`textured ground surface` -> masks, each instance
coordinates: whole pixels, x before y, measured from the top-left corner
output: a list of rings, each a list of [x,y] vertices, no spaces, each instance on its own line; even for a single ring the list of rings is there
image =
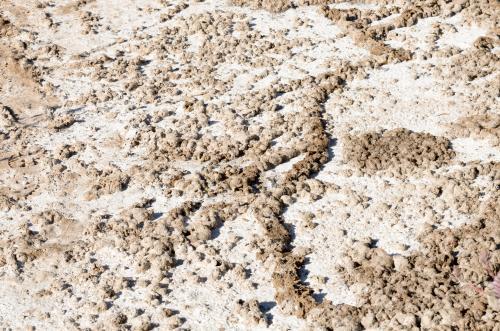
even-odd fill
[[[164,330],[178,328],[188,330],[364,330],[500,330],[500,213],[499,4],[492,0],[361,1],[293,0],[91,0],[25,1],[0,1],[0,325],[1,329],[74,330]]]

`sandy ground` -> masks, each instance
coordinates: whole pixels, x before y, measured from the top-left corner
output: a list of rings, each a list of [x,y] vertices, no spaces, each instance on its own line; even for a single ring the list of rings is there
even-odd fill
[[[183,1],[155,0],[89,0],[27,1],[3,0],[0,5],[0,328],[8,330],[172,330],[500,330],[500,211],[499,6],[497,1],[441,1],[213,0]]]

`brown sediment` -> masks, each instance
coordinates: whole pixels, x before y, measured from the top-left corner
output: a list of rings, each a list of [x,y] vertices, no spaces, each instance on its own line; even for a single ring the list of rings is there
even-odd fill
[[[85,193],[85,200],[91,200],[96,199],[103,195],[110,194],[120,191],[124,191],[127,187],[130,180],[130,178],[128,175],[124,174],[118,169],[107,169],[103,171],[96,169],[90,169],[89,177],[97,179],[92,183],[90,190]]]
[[[252,296],[257,294],[250,262],[228,257],[241,238],[224,232],[242,217],[252,218],[260,234],[249,234],[246,248],[274,288],[274,299],[283,316],[295,316],[311,327],[339,329],[387,328],[435,328],[440,324],[453,328],[491,328],[498,319],[498,309],[488,287],[498,269],[498,196],[491,193],[498,182],[498,163],[458,164],[449,140],[458,137],[496,139],[497,120],[491,109],[491,97],[480,109],[481,97],[468,116],[450,125],[443,137],[403,129],[360,132],[329,127],[325,106],[330,97],[353,101],[351,84],[388,64],[416,61],[413,49],[390,47],[387,42],[391,31],[416,25],[420,19],[462,13],[470,21],[475,13],[491,22],[495,14],[488,2],[452,4],[439,1],[424,1],[403,6],[393,1],[376,2],[391,5],[371,10],[318,7],[318,12],[333,21],[358,45],[371,53],[358,61],[330,61],[327,73],[314,75],[304,70],[304,79],[274,79],[267,87],[259,86],[268,77],[277,76],[289,59],[298,57],[295,50],[313,43],[312,38],[290,38],[289,31],[271,29],[270,36],[254,28],[250,15],[218,9],[210,12],[188,11],[194,3],[182,2],[173,6],[162,0],[160,4],[129,9],[151,14],[161,25],[153,33],[144,26],[126,30],[127,37],[70,57],[64,48],[26,33],[20,43],[9,42],[21,27],[0,15],[0,36],[6,37],[5,77],[0,92],[13,98],[0,104],[0,150],[2,182],[13,186],[0,191],[0,207],[10,222],[22,225],[1,230],[0,267],[6,268],[34,300],[60,300],[57,307],[72,307],[76,313],[54,309],[54,317],[42,315],[43,323],[62,318],[64,327],[79,328],[92,324],[99,328],[151,329],[179,327],[191,318],[192,307],[173,298],[172,292],[197,287],[228,295],[234,307],[229,322],[274,327],[257,298],[242,297],[237,289],[248,288]],[[406,256],[390,255],[371,240],[361,240],[353,244],[338,272],[349,286],[365,285],[369,291],[359,293],[360,307],[317,300],[312,286],[303,280],[302,270],[309,253],[294,245],[295,235],[285,220],[285,212],[300,195],[319,201],[331,190],[346,195],[353,209],[369,207],[372,199],[364,193],[312,179],[331,158],[332,138],[337,138],[344,153],[346,180],[355,168],[365,175],[358,181],[385,180],[388,173],[412,189],[409,180],[429,179],[428,218],[446,213],[467,217],[481,216],[474,223],[455,229],[426,229],[421,238],[422,249]],[[492,51],[498,41],[491,37],[478,39],[468,51],[428,51],[451,60],[437,67],[450,69],[439,77],[455,78],[462,84],[476,84],[493,74],[498,58]],[[90,1],[81,1],[54,8],[41,2],[39,7],[48,13],[39,34],[57,33],[59,15],[71,14],[76,19],[80,38],[94,42],[110,30],[109,17]],[[319,0],[281,1],[235,1],[231,4],[279,13],[298,6],[325,5],[339,2]],[[231,66],[244,66],[249,78],[245,94],[236,89],[242,78]],[[405,206],[394,199],[394,206],[380,204],[397,221]],[[39,107],[42,114],[27,124],[26,110]],[[31,278],[42,277],[41,269],[48,274],[39,287],[29,286]],[[309,232],[314,226],[312,212],[304,228]],[[495,94],[495,84],[490,84],[484,98]],[[132,296],[134,310],[122,304]],[[371,24],[394,15],[386,24]],[[355,222],[346,212],[338,218]],[[49,84],[53,74],[60,86]],[[293,161],[286,172],[278,168]],[[296,110],[280,111],[291,104]],[[448,165],[461,169],[454,174]],[[64,100],[64,107],[53,100]]]
[[[430,225],[420,236],[422,249],[408,256],[390,255],[380,248],[374,247],[371,241],[357,241],[346,253],[346,259],[343,264],[338,266],[338,270],[348,285],[363,284],[366,289],[360,296],[359,306],[335,305],[328,301],[318,303],[312,298],[313,291],[299,281],[299,270],[302,266],[304,257],[291,255],[278,259],[273,281],[277,291],[276,297],[284,312],[302,318],[306,318],[318,327],[363,329],[370,328],[413,328],[417,327],[430,329],[442,326],[472,329],[493,328],[500,320],[500,307],[496,299],[492,281],[500,270],[500,251],[497,244],[500,239],[500,213],[497,202],[499,197],[497,192],[485,202],[480,205],[480,213],[472,224],[455,229],[435,229]],[[492,174],[498,182],[498,166],[484,168],[485,172]]]
[[[487,140],[491,142],[492,146],[498,146],[500,143],[500,115],[496,114],[486,114],[484,115],[478,115],[461,118],[456,122],[449,125],[449,134],[454,137],[470,137]]]
[[[342,10],[326,7],[321,7],[321,12],[326,17],[339,24],[344,30],[359,46],[367,48],[371,54],[386,62],[393,62],[408,61],[412,59],[412,54],[406,50],[402,49],[394,49],[386,45],[383,41],[388,31],[398,27],[409,26],[416,21],[415,17],[413,21],[403,17],[412,15],[405,12],[401,14],[400,22],[393,25],[386,25],[366,28],[372,21],[379,20],[394,14],[400,14],[399,7],[393,7],[389,9],[385,8],[379,11],[370,11],[366,14],[357,9]]]
[[[282,12],[288,9],[293,7],[293,2],[289,0],[231,0],[231,3],[238,6],[246,6],[250,7],[254,9],[263,9],[272,12],[277,13]]]
[[[380,327],[418,327],[432,329],[441,326],[464,329],[493,329],[500,321],[500,308],[491,287],[492,280],[499,271],[500,259],[500,251],[497,246],[500,239],[500,211],[498,207],[498,193],[481,205],[480,215],[475,222],[457,229],[448,229],[438,230],[430,227],[421,234],[422,250],[409,256],[392,256],[378,248],[372,248],[367,244],[359,243],[352,251],[348,252],[349,263],[340,267],[340,271],[348,284],[360,283],[366,285],[368,290],[361,297],[359,318],[363,328]]]
[[[397,129],[379,133],[367,133],[356,136],[349,136],[344,139],[343,155],[346,161],[363,172],[372,175],[379,171],[387,170],[397,176],[403,176],[408,175],[418,170],[437,168],[447,164],[452,160],[455,154],[448,139],[441,137],[437,137],[427,133],[420,133],[414,132],[404,129]]]
[[[14,32],[13,25],[10,20],[2,15],[0,15],[0,36],[5,37],[11,36]]]
[[[396,309],[384,307],[381,312],[370,311],[368,305],[361,309],[331,306],[327,301],[319,305],[312,297],[313,291],[300,281],[298,272],[303,262],[303,257],[295,256],[288,252],[291,241],[286,229],[280,222],[281,210],[280,201],[276,200],[276,206],[268,211],[266,215],[260,215],[265,224],[266,234],[270,237],[271,243],[267,245],[272,251],[264,250],[264,255],[275,255],[277,259],[272,281],[277,291],[276,300],[284,312],[304,319],[311,312],[322,315],[323,321],[318,323],[330,327],[336,326],[356,328],[380,326],[377,320],[386,321],[392,316],[396,316],[393,324],[405,327],[415,327],[420,325],[422,317],[402,310],[395,315]],[[441,166],[450,162],[455,155],[448,139],[401,129],[381,133],[369,133],[355,137],[347,137],[344,149],[344,157],[362,171],[372,174],[380,170],[391,169],[396,175],[403,176],[418,169]],[[334,9],[323,8],[323,13],[332,20],[346,22],[343,27],[353,35],[354,40],[362,45],[367,45],[372,54],[376,56],[383,55],[387,62],[411,60],[411,55],[400,50],[393,50],[377,40],[384,37],[390,29],[414,25],[421,18],[439,15],[441,9],[439,5],[408,9],[401,13],[394,25],[380,29],[364,30],[355,24],[356,20],[362,19],[359,10],[342,11]],[[326,152],[327,144],[319,144],[319,150],[312,153],[288,174],[279,193],[293,191],[295,180],[304,179],[312,172],[317,171],[320,165],[326,161],[320,155]],[[486,305],[469,301],[464,306],[478,308],[461,321],[454,321],[455,315],[447,317],[446,323],[462,327],[493,327],[495,317],[487,323],[480,322],[480,316],[486,315]],[[394,268],[393,259],[382,250],[376,248],[370,256],[374,257],[372,282],[379,281],[383,273]],[[417,308],[409,302],[414,312],[426,312],[423,322],[427,328],[435,325],[434,310],[428,312],[422,307]],[[499,226],[498,211],[493,210],[494,217],[489,222],[495,227]],[[443,264],[436,260],[424,260],[434,267]],[[465,294],[461,293],[452,302],[461,302]],[[394,281],[395,286],[399,286],[403,276]],[[399,12],[383,12],[382,17]],[[406,296],[397,301],[405,305]],[[458,314],[464,308],[456,308],[453,313]],[[365,17],[364,24],[370,23],[372,19]],[[489,276],[491,281],[496,272],[494,269]],[[439,245],[440,241],[431,241],[431,245]],[[380,287],[385,290],[387,285],[382,282]],[[378,302],[386,302],[376,295]],[[445,274],[449,281],[453,284],[450,276]],[[361,277],[369,272],[360,272]],[[499,265],[496,260],[491,265]],[[416,299],[421,303],[426,300]],[[366,260],[366,255],[360,260]],[[369,294],[375,293],[370,289]],[[368,303],[376,304],[373,300]],[[468,207],[465,211],[472,211]],[[360,261],[353,262],[359,265]]]

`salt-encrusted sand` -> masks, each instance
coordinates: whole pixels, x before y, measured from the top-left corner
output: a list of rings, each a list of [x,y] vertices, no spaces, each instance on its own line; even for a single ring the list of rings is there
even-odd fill
[[[437,1],[216,0],[196,1],[137,0],[19,1],[0,1],[0,328],[10,330],[153,330],[261,330],[500,330],[500,207],[499,12],[498,1]]]

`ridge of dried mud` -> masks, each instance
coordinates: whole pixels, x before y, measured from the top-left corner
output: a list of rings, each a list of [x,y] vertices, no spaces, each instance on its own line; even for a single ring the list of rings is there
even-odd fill
[[[335,6],[340,1],[232,1],[225,11],[207,1],[141,2],[134,25],[122,32],[122,23],[108,17],[106,4],[98,0],[69,2],[59,5],[41,2],[18,5],[10,1],[0,7],[1,100],[0,109],[1,224],[0,273],[2,296],[17,299],[10,310],[24,316],[21,321],[7,314],[0,322],[10,328],[30,326],[43,329],[203,329],[200,319],[222,328],[387,329],[496,329],[500,323],[499,298],[492,284],[500,269],[499,163],[496,158],[466,160],[458,149],[459,138],[476,139],[498,150],[498,81],[495,70],[498,65],[498,7],[493,1],[421,1],[403,4],[396,1],[366,1],[347,8]],[[406,128],[392,122],[382,129],[356,117],[355,108],[386,107],[392,96],[358,84],[394,66],[417,65],[423,60],[428,74],[457,83],[442,92],[470,102],[460,114],[436,125],[441,130]],[[341,31],[340,36],[359,49],[359,57],[328,59],[324,73],[301,68],[290,78],[280,78],[278,71],[287,66],[287,59],[311,60],[299,50],[315,44],[315,38],[290,37],[290,29],[259,30],[254,15],[286,15],[289,11],[310,9]],[[343,256],[325,282],[341,281],[358,297],[356,305],[318,298],[318,291],[303,271],[322,239],[303,245],[300,231],[312,234],[325,213],[347,222],[341,229],[324,228],[347,242],[335,249]],[[418,48],[410,29],[426,19],[447,19],[460,14],[465,25],[481,22],[490,35],[476,39],[467,51],[452,47]],[[350,233],[349,222],[363,225],[369,212],[397,222],[406,212],[415,212],[419,245],[414,251],[394,254],[379,246],[378,239]],[[380,202],[365,189],[372,180],[389,192],[391,186],[404,188],[400,195]],[[289,220],[288,213],[305,199],[312,205],[325,199],[327,206],[313,209],[304,220]],[[65,48],[55,42],[70,27],[86,38],[92,48],[67,40]],[[455,26],[435,21],[426,40],[432,45]],[[268,285],[276,307],[271,315],[261,294]],[[294,21],[294,30],[316,24],[308,17]],[[321,177],[338,158],[332,182]],[[21,19],[29,8],[36,27]],[[383,112],[420,104],[400,105],[397,100]],[[347,203],[327,200],[335,194],[347,196]],[[338,114],[329,114],[330,101],[342,109]],[[231,304],[216,302],[212,295],[231,299]],[[247,222],[251,228],[239,231],[235,228]],[[467,220],[451,228],[456,218]],[[185,297],[191,287],[198,291]],[[274,14],[261,14],[259,8]]]

